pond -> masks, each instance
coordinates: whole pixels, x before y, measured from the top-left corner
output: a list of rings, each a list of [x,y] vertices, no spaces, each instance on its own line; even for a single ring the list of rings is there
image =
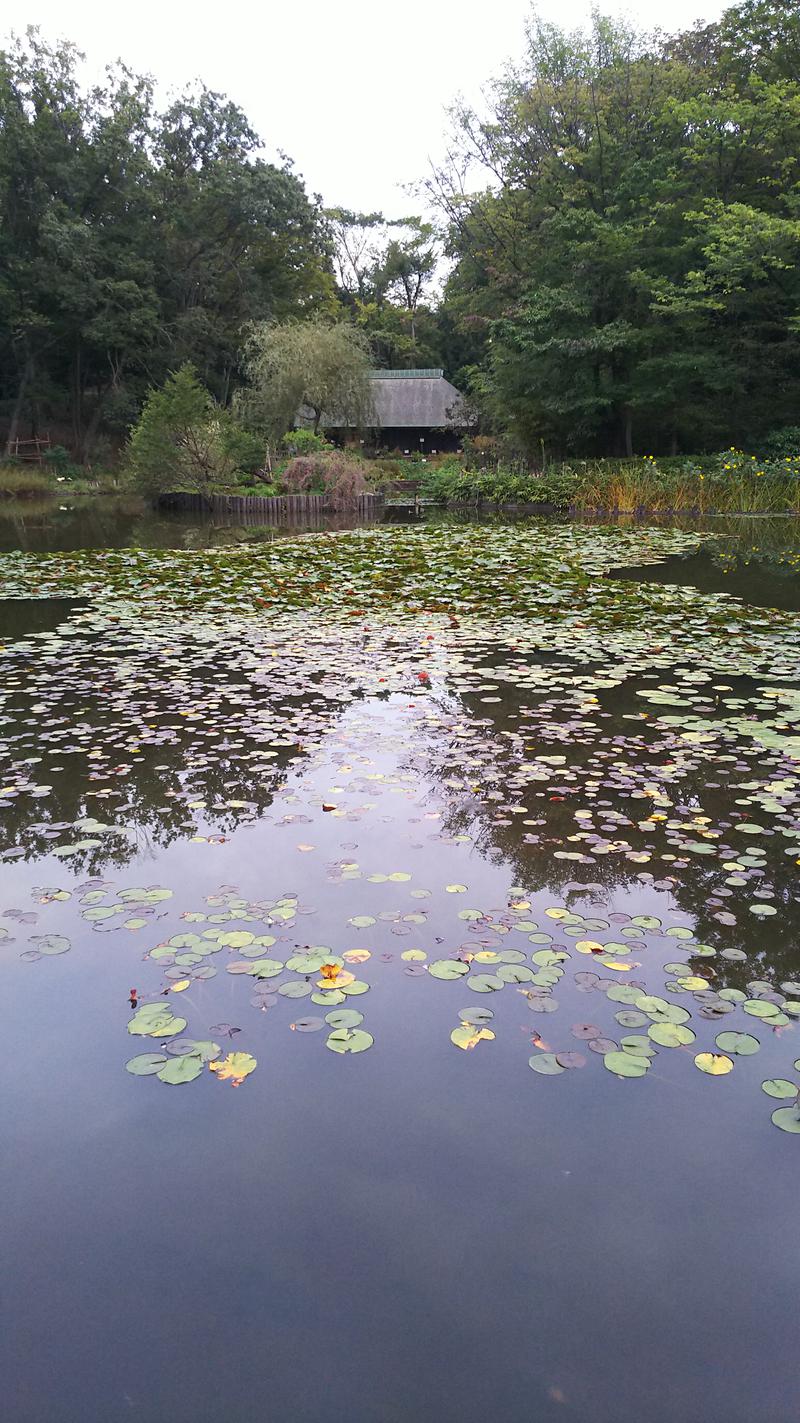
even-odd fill
[[[792,521],[673,527],[456,520],[283,535],[172,522],[110,507],[94,516],[35,511],[0,520],[3,662],[0,708],[0,962],[3,1058],[4,1404],[11,1423],[246,1422],[450,1423],[615,1423],[796,1418],[796,1184],[800,1158],[800,967],[797,865],[800,861],[800,535]]]

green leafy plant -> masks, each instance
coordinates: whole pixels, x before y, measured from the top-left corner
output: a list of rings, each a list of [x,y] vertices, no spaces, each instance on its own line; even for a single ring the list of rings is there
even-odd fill
[[[134,482],[142,492],[151,496],[186,488],[207,496],[215,485],[228,483],[237,467],[237,435],[228,412],[221,410],[199,380],[192,366],[187,364],[169,376],[161,389],[150,392],[139,420],[131,436],[127,452],[127,466]]]

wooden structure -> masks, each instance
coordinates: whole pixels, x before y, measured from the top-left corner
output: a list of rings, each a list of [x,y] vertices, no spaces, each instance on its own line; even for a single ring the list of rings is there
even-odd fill
[[[8,444],[7,457],[27,462],[42,463],[51,445],[49,434],[48,436],[26,439],[13,438]]]
[[[278,496],[216,495],[205,497],[199,494],[181,492],[162,496],[159,502],[161,507],[179,512],[234,516],[237,521],[247,525],[279,524],[294,525],[309,524],[321,527],[333,516],[361,520],[377,520],[383,515],[384,497],[379,493],[366,493],[359,495],[348,507],[336,508],[326,494],[305,494]]]
[[[374,370],[370,371],[371,412],[364,422],[368,442],[380,447],[400,450],[404,454],[419,452],[425,454],[458,448],[464,434],[475,425],[475,417],[462,394],[446,379],[442,368],[403,370]],[[320,424],[327,434],[346,440],[357,431],[339,416],[323,414]]]

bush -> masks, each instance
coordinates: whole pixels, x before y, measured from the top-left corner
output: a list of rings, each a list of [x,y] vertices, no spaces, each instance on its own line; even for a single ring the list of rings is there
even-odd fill
[[[771,432],[763,442],[762,452],[770,459],[780,460],[800,455],[800,426],[788,426]]]
[[[338,512],[352,506],[367,487],[364,468],[361,463],[338,451],[314,456],[299,456],[289,462],[279,477],[284,492],[289,494],[304,493],[327,493],[330,506]]]
[[[218,407],[209,393],[201,384],[192,366],[187,364],[168,377],[163,387],[149,393],[139,420],[131,435],[127,451],[127,465],[138,488],[149,496],[187,489],[207,496],[215,485],[228,483],[237,467],[236,440],[240,434],[228,413]]]
[[[85,473],[82,467],[74,463],[68,450],[62,445],[53,445],[43,454],[43,462],[46,468],[57,478],[64,481],[70,481],[84,477]]]
[[[322,436],[310,429],[300,428],[291,431],[284,435],[281,442],[282,450],[291,457],[312,455],[332,451],[334,447]]]

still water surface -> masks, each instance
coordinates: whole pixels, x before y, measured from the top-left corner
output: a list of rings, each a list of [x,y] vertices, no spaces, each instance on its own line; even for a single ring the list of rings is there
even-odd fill
[[[800,1083],[797,839],[800,835],[798,533],[791,522],[692,532],[495,523],[279,536],[108,511],[1,520],[0,896],[4,1137],[2,1201],[4,1415],[14,1423],[409,1422],[792,1421],[800,1409],[796,1376],[798,1141],[771,1118],[793,1102],[764,1092],[762,1082]],[[169,1065],[177,1042],[198,1068],[179,1085],[124,1070],[146,1052]],[[258,1061],[236,1088],[217,1068],[236,1051]],[[337,1010],[364,1018],[341,1031],[353,1052],[331,1051]],[[140,1011],[163,1007],[162,1033],[140,1035]],[[345,987],[319,988],[331,959]],[[721,1075],[697,1069],[700,1054],[712,1054]],[[639,1078],[613,1069],[626,1054]]]

